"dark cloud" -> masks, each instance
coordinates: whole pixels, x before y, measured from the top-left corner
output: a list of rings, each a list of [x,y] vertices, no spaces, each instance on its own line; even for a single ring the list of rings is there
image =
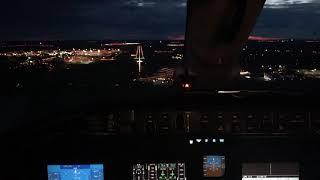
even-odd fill
[[[45,0],[12,0],[1,4],[0,11],[0,40],[60,39],[165,39],[169,37],[175,37],[184,34],[186,17],[186,0],[109,0],[105,1],[97,0],[57,0],[53,1]],[[316,18],[320,16],[319,11],[319,3],[313,2],[303,3],[302,0],[283,0],[288,4],[275,6],[277,4],[269,4],[263,12],[255,29],[254,34],[263,36],[274,37],[289,37],[308,38],[313,36],[315,31],[319,31],[320,22]],[[271,0],[270,1],[277,2],[277,0]]]
[[[13,39],[36,39],[40,38],[55,39],[149,39],[161,39],[178,34],[184,31],[185,21],[185,8],[181,8],[185,2],[184,0],[173,1],[169,0],[146,1],[138,0],[109,0],[105,2],[97,1],[73,1],[69,0],[65,1],[46,2],[31,0],[29,1],[23,1],[16,3],[12,3],[7,5],[8,12],[2,11],[1,21],[4,27],[0,31],[0,39],[4,39],[8,38]]]
[[[320,32],[320,23],[319,19],[320,15],[319,8],[320,10],[320,4],[316,2],[306,3],[302,3],[302,0],[301,3],[288,4],[285,6],[282,5],[275,8],[275,7],[270,8],[270,7],[265,8],[262,13],[258,20],[257,24],[253,32],[253,34],[261,36],[268,36],[282,38],[296,38],[300,39],[307,38],[319,38],[320,36],[316,32]]]

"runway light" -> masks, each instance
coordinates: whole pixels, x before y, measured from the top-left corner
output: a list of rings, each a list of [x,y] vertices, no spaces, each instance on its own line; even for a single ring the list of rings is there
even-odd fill
[[[226,141],[223,139],[219,139],[220,144],[221,143],[224,143]]]
[[[196,139],[196,142],[200,143],[202,140],[200,139]]]
[[[212,142],[215,143],[216,143],[216,139],[212,139]]]
[[[191,145],[195,142],[193,140],[189,140],[189,144]]]
[[[206,144],[209,140],[207,139],[205,139]]]

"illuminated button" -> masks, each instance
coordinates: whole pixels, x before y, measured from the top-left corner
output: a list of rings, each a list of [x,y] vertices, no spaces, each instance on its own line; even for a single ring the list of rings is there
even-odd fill
[[[193,140],[189,140],[189,144],[191,145],[195,142]]]

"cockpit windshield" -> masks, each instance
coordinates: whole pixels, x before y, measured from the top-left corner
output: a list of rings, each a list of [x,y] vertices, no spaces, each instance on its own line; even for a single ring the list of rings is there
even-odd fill
[[[82,89],[94,86],[110,88],[158,88],[184,87],[190,78],[193,74],[203,89],[217,89],[206,84],[214,84],[220,80],[236,79],[240,86],[233,87],[233,90],[274,88],[279,86],[294,87],[301,83],[312,85],[320,78],[320,36],[318,32],[320,25],[318,18],[320,5],[318,1],[306,0],[290,0],[286,1],[278,0],[258,0],[253,3],[249,3],[245,0],[238,1],[234,3],[214,1],[205,1],[199,2],[183,0],[129,0],[91,1],[41,2],[37,0],[29,1],[7,2],[1,7],[0,52],[1,71],[7,75],[5,88],[9,90],[25,90],[39,86],[39,82],[54,82],[47,85],[68,89]],[[197,14],[197,7],[207,7]],[[186,89],[191,89],[191,80]],[[209,16],[204,21],[203,16]],[[182,66],[182,73],[178,71]]]

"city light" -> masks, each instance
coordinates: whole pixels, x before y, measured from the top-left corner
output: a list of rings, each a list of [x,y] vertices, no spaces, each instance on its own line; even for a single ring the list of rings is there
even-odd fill
[[[148,84],[155,86],[169,87],[175,85],[175,72],[177,65],[181,63],[184,58],[183,41],[159,41],[155,42],[142,43],[132,42],[112,42],[108,44],[99,44],[100,47],[93,47],[79,48],[76,45],[68,49],[60,48],[59,46],[49,45],[45,42],[41,42],[43,49],[40,48],[40,42],[35,43],[36,50],[31,47],[25,48],[30,50],[20,50],[4,51],[0,52],[0,56],[13,59],[18,58],[24,59],[10,68],[15,70],[24,68],[28,71],[32,71],[32,69],[41,65],[51,71],[56,68],[51,64],[58,60],[68,65],[85,65],[101,62],[118,61],[118,57],[124,57],[128,55],[128,62],[133,61],[137,63],[136,70],[131,69],[133,74],[135,70],[139,72],[139,77],[133,77],[132,83]],[[298,43],[288,47],[285,43],[289,41],[280,40],[282,41],[269,42],[265,47],[263,43],[257,47],[249,41],[243,47],[241,63],[240,79],[248,82],[253,81],[267,81],[267,82],[303,80],[310,79],[320,79],[320,72],[319,68],[320,62],[320,51],[317,46],[310,48],[305,48]],[[218,90],[217,94],[233,94],[240,93],[240,90]],[[184,82],[179,86],[186,91],[191,90],[194,86],[189,82]],[[158,58],[162,60],[163,66],[154,67],[154,60]],[[285,62],[290,59],[295,60],[292,64]],[[144,74],[144,70],[148,71],[152,69],[148,74]],[[24,47],[24,45],[18,45],[17,47]],[[12,50],[12,45],[8,46]],[[264,62],[266,58],[269,62]],[[320,42],[311,42],[315,44]],[[66,69],[71,69],[67,66]]]
[[[182,84],[182,87],[186,89],[190,89],[191,88],[191,84],[189,83],[186,83]]]
[[[265,72],[264,74],[264,80],[267,81],[271,81],[272,80]]]
[[[247,71],[242,71],[241,70],[240,75],[244,75],[242,76],[246,75],[250,75],[251,73]]]

